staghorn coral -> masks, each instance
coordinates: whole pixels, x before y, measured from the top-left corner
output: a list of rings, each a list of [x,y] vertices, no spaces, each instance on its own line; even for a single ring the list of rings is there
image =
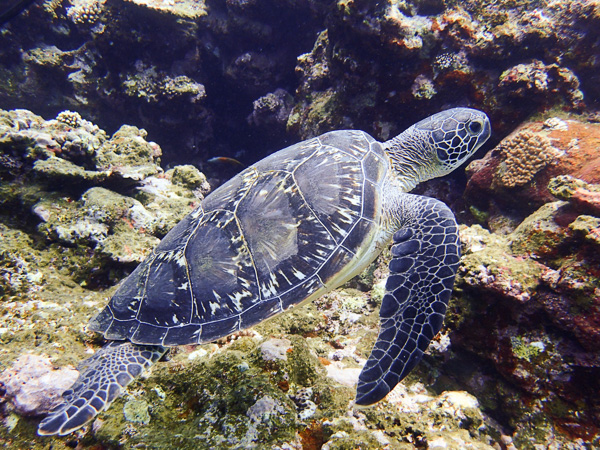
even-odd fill
[[[557,154],[557,150],[552,146],[550,140],[546,137],[528,130],[521,130],[512,137],[502,142],[499,148],[505,159],[501,167],[499,181],[506,187],[515,187],[524,185],[530,181],[539,171],[548,165]]]

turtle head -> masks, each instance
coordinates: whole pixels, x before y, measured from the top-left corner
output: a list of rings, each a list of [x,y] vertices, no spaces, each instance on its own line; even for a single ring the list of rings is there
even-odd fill
[[[491,131],[490,122],[486,114],[480,111],[468,108],[453,108],[433,115],[415,124],[395,138],[384,144],[394,167],[402,179],[406,175],[417,182],[416,183],[448,174],[465,162],[490,137]]]

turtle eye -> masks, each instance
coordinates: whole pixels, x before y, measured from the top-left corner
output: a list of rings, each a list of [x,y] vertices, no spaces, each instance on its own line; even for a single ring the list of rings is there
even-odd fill
[[[467,126],[468,129],[471,134],[479,134],[483,128],[483,124],[481,120],[472,120]]]

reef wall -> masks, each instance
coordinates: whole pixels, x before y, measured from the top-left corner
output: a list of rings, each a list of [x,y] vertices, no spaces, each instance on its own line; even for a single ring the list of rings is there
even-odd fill
[[[234,156],[248,164],[293,141],[336,128],[360,128],[385,141],[421,117],[449,106],[466,105],[486,110],[492,116],[498,139],[509,132],[522,120],[537,111],[556,106],[577,110],[598,104],[598,61],[596,57],[600,26],[600,8],[596,0],[542,1],[439,1],[291,0],[271,2],[224,0],[162,2],[149,0],[48,0],[37,2],[3,26],[0,38],[0,107],[7,109],[23,107],[50,118],[66,109],[76,111],[112,133],[123,123],[153,130],[155,140],[163,147],[165,163],[199,163],[215,155]]]

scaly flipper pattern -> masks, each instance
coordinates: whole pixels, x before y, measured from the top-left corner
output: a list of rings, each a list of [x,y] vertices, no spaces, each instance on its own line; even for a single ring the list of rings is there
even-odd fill
[[[52,410],[49,414],[39,425],[38,434],[43,435],[65,435],[72,432],[88,423],[98,414],[108,408],[113,401],[121,394],[125,387],[165,354],[166,348],[158,346],[139,345],[121,341],[113,341],[101,349],[90,358],[82,362],[78,368],[80,375],[71,388],[63,393],[64,402]]]
[[[431,340],[441,328],[460,259],[458,228],[454,216],[448,207],[438,200],[404,193],[400,198],[397,215],[400,219],[401,228],[393,235],[392,258],[389,267],[391,272],[386,284],[386,291],[380,311],[380,332],[371,354],[359,377],[356,405],[370,405],[384,398],[418,363]]]

